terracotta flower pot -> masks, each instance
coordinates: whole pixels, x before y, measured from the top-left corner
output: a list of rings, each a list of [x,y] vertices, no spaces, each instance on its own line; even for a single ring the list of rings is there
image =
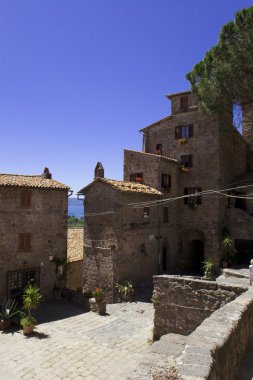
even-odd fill
[[[11,325],[11,320],[9,319],[5,320],[4,320],[0,322],[0,330],[6,330],[10,329]]]
[[[29,335],[33,333],[34,331],[34,325],[29,325],[31,326],[25,326],[23,327],[23,331],[24,335]]]

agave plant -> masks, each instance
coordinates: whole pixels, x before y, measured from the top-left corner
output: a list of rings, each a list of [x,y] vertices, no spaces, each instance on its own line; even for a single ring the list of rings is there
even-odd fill
[[[18,304],[16,300],[14,299],[9,299],[3,307],[1,312],[0,313],[0,320],[2,321],[7,320],[11,320],[12,318],[20,313],[19,309],[18,311],[17,308]]]

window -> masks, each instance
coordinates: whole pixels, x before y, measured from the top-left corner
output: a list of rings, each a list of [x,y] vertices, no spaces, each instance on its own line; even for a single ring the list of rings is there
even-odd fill
[[[22,208],[31,208],[31,191],[29,190],[22,190],[20,196],[21,194],[20,199],[20,203]]]
[[[188,139],[193,137],[193,125],[191,124],[189,125],[181,126],[177,126],[175,129],[175,139]]]
[[[134,182],[143,183],[143,173],[133,173],[135,174],[130,174],[130,182]]]
[[[185,97],[181,97],[180,100],[180,111],[182,111],[183,112],[188,110],[189,106],[188,100],[188,96],[183,96]]]
[[[171,187],[171,176],[167,174],[162,174],[161,181],[161,185],[164,190],[164,192],[169,192]]]
[[[161,155],[162,155],[162,144],[156,144],[156,154]]]
[[[192,168],[192,155],[181,155],[180,159],[181,161],[180,163],[181,167]]]
[[[202,202],[201,195],[197,195],[197,193],[201,192],[203,190],[200,188],[185,188],[184,191],[184,195],[192,195],[184,198],[184,204],[186,204],[189,206],[196,207],[196,206],[201,204]]]
[[[18,250],[21,251],[31,251],[31,237],[30,233],[21,233],[23,234],[19,234]]]
[[[163,210],[163,223],[168,223],[169,219],[168,207],[164,207]]]

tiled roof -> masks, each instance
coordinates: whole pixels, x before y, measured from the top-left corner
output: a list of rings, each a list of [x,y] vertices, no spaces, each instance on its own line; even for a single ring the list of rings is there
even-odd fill
[[[67,252],[67,258],[69,262],[74,262],[78,261],[83,260],[83,228],[68,228]]]
[[[41,175],[26,175],[4,174],[0,174],[0,187],[11,187],[30,188],[51,189],[66,190],[70,189],[69,187],[57,181],[50,179],[43,178]]]
[[[171,115],[170,115],[168,116],[167,116],[147,126],[141,129],[140,128],[140,132],[141,132],[156,126],[160,124],[165,121],[168,121],[172,119]]]
[[[113,188],[122,192],[139,193],[153,195],[163,195],[161,192],[156,189],[146,185],[135,182],[131,182],[114,180],[105,178],[98,177],[91,183],[79,191],[79,194],[82,194],[95,183],[97,182],[101,182],[109,185]]]
[[[187,95],[187,94],[191,94],[191,91],[189,90],[187,91],[175,93],[170,94],[166,95],[166,98],[170,99],[176,96]]]
[[[162,159],[168,160],[172,162],[178,163],[179,161],[176,159],[169,157],[161,155],[150,153],[138,151],[127,149],[125,149],[126,152],[130,152],[137,153],[145,155],[153,156],[157,158],[157,159],[161,158]]]

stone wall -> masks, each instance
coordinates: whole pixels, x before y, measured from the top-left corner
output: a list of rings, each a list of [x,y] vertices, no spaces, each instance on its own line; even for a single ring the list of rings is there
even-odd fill
[[[252,288],[239,296],[233,301],[216,311],[208,318],[188,337],[186,346],[181,356],[177,360],[177,365],[180,375],[180,379],[185,380],[199,379],[200,380],[230,380],[234,378],[241,361],[245,354],[247,347],[253,338],[253,293]]]
[[[244,291],[243,289],[225,285],[219,285],[214,281],[208,281],[176,276],[165,276],[154,276],[154,293],[153,293],[155,312],[154,323],[154,338],[156,339],[165,334],[172,333],[187,335],[197,328],[200,324],[216,310],[233,300]]]
[[[44,297],[51,297],[55,281],[55,266],[50,260],[50,256],[55,256],[64,258],[67,254],[67,190],[51,190],[31,189],[31,207],[27,208],[20,208],[21,189],[17,188],[8,188],[2,187],[0,190],[0,300],[14,295],[17,285],[14,280],[12,285],[13,293],[10,288],[7,295],[7,272],[20,270],[28,272],[34,268],[40,271],[40,287]],[[30,251],[19,251],[19,234],[31,234],[31,247]]]

